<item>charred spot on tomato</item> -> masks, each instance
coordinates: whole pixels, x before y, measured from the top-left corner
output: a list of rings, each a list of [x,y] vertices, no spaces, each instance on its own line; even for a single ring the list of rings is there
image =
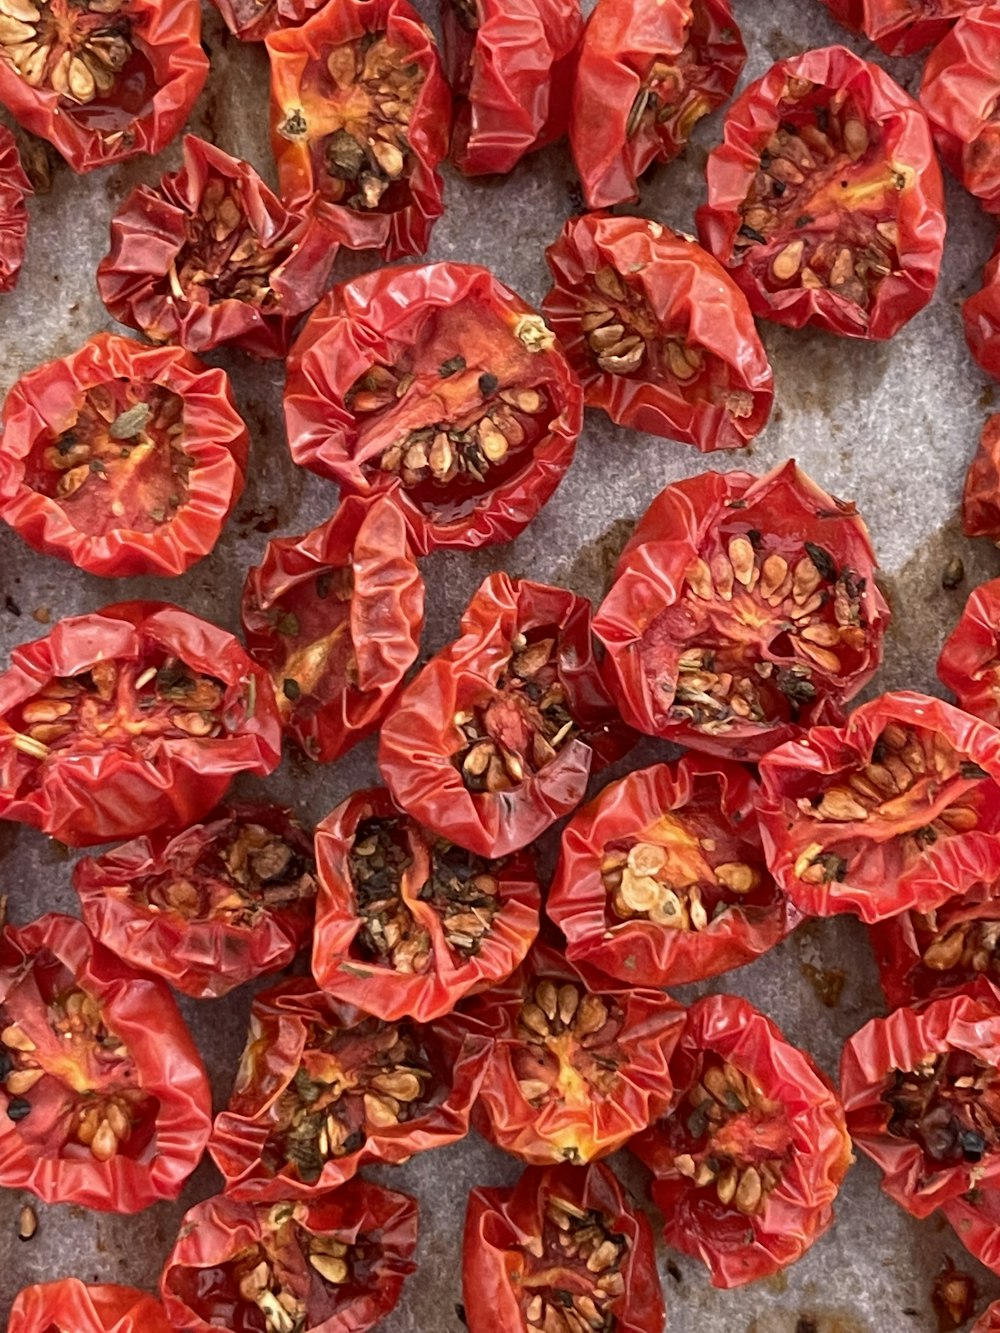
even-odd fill
[[[882,1096],[888,1113],[887,1133],[893,1137],[909,1139],[922,1149],[929,1174],[958,1164],[977,1164],[1000,1147],[1000,1071],[967,1051],[954,1049],[925,1055],[913,1070],[895,1070]]]
[[[983,904],[976,916],[955,919],[952,914],[943,909],[911,914],[911,921],[922,967],[932,972],[931,984],[936,987],[945,980],[944,974],[956,974],[956,985],[961,980],[971,980],[981,974],[1000,982],[1000,901],[991,900]]]
[[[588,1099],[593,1095],[608,1095],[617,1086],[619,1067],[627,1062],[627,1054],[617,1041],[625,1016],[618,1002],[610,996],[601,997],[572,982],[559,983],[543,977],[523,1004],[517,1019],[518,1044],[512,1051],[512,1063],[520,1092],[529,1103],[539,1108],[552,1101]],[[562,1149],[566,1160],[577,1160],[573,1148]]]
[[[402,896],[402,878],[413,862],[407,835],[408,822],[405,818],[393,819],[370,818],[359,825],[350,854],[349,863],[357,913],[362,923],[355,942],[362,956],[388,965],[401,972],[420,973],[428,970],[432,962],[432,946],[429,932],[417,922]]]
[[[498,874],[506,862],[505,858],[487,859],[440,838],[431,847],[431,874],[418,896],[439,914],[448,945],[464,959],[476,956],[492,930],[494,919],[502,907]]]
[[[0,17],[0,55],[8,61],[31,88],[50,89],[69,102],[83,107],[100,101],[112,93],[135,54],[132,38],[132,23],[125,0],[8,0]]]
[[[632,1246],[626,1236],[613,1231],[608,1218],[596,1210],[586,1210],[556,1193],[546,1197],[541,1236],[533,1239],[533,1245],[520,1246],[523,1275],[519,1285],[521,1307],[528,1333],[593,1330],[597,1333],[613,1330],[618,1324],[612,1308],[626,1292],[625,1271]],[[555,1284],[568,1272],[572,1272],[572,1290]]]

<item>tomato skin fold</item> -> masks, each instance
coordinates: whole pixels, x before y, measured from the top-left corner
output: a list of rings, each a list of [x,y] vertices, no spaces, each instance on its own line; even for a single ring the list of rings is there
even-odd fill
[[[962,500],[962,527],[966,535],[987,537],[994,541],[1000,541],[1000,414],[992,414],[984,425],[977,451],[969,467],[964,484]],[[993,600],[991,594],[987,593],[983,597],[989,604]],[[988,589],[993,587],[991,583],[982,586]]]
[[[1000,726],[1000,673],[996,670],[997,647],[1000,636],[1000,580],[992,580],[974,589],[969,597],[956,627],[943,645],[936,671],[943,684],[955,694],[961,708],[995,727]],[[986,471],[987,456],[984,450],[970,469],[966,492],[967,498],[973,488],[973,473],[979,481]],[[1000,416],[990,419],[997,423],[994,432],[1000,446]]]
[[[981,4],[983,0],[923,0],[917,12],[911,0],[823,0],[833,17],[853,31],[864,33],[888,55],[908,55],[923,50],[941,40],[957,20],[969,10]]]
[[[28,219],[25,198],[34,192],[22,166],[16,141],[12,133],[4,126],[0,126],[0,294],[13,290],[17,283],[27,244]]]
[[[89,1285],[71,1277],[23,1288],[17,1295],[9,1317],[6,1333],[47,1333],[51,1328],[63,1326],[74,1329],[74,1333],[172,1333],[173,1328],[159,1302],[149,1295],[134,1288],[110,1284]]]

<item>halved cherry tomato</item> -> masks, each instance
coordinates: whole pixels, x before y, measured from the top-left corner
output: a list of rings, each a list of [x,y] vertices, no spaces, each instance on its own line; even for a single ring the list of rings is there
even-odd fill
[[[868,533],[853,504],[830,497],[789,460],[761,478],[744,472],[704,473],[668,487],[653,501],[618,561],[613,586],[594,618],[594,633],[608,650],[607,670],[625,720],[645,732],[731,758],[753,759],[813,722],[840,719],[842,704],[861,689],[878,668],[889,611],[874,581],[875,558]]]
[[[85,172],[144,153],[157,154],[179,133],[205,83],[210,63],[201,46],[201,11],[197,0],[39,0],[19,7],[17,17],[9,17],[0,36],[0,101],[26,129],[50,141],[76,172]]]
[[[833,1222],[832,1204],[853,1156],[838,1095],[807,1053],[789,1043],[777,1027],[744,999],[729,995],[712,995],[693,1003],[670,1067],[676,1093],[669,1114],[628,1146],[653,1172],[652,1197],[663,1215],[666,1243],[706,1263],[714,1286],[729,1288],[772,1275],[800,1258]]]
[[[926,912],[980,883],[991,883],[1000,872],[1000,732],[943,701],[911,692],[888,693],[857,707],[843,727],[817,727],[764,756],[760,764],[761,786],[757,801],[765,852],[773,876],[800,910],[819,917],[848,911],[870,924],[907,910]]]
[[[331,238],[354,249],[378,249],[387,261],[426,250],[433,224],[443,211],[443,183],[437,168],[447,151],[452,106],[433,35],[407,0],[340,0],[336,5],[326,5],[300,26],[273,31],[265,40],[271,67],[271,135],[282,198],[290,205],[315,212]]]
[[[0,817],[27,823],[74,847],[136,836],[167,825],[182,827],[197,821],[221,799],[236,773],[269,774],[280,760],[280,726],[268,676],[250,660],[233,635],[173,605],[132,601],[59,622],[46,637],[14,648],[9,669],[0,676]]]
[[[251,1013],[250,1029],[228,1108],[217,1116],[208,1149],[226,1180],[226,1194],[235,1199],[268,1202],[320,1198],[370,1163],[402,1163],[418,1152],[457,1141],[468,1132],[471,1107],[479,1089],[489,1045],[482,1036],[470,1036],[450,1045],[447,1058],[442,1050],[439,1025],[420,1026],[410,1021],[388,1023],[330,999],[305,978],[283,983],[256,996]]]
[[[502,572],[488,576],[474,596],[460,622],[461,635],[423,668],[382,724],[378,760],[381,773],[397,804],[427,828],[484,857],[500,857],[526,845],[583,799],[590,774],[625,753],[636,738],[621,720],[602,678],[591,627],[591,603],[565,589],[514,579]]]
[[[679,985],[713,976],[752,960],[779,942],[799,922],[799,914],[776,887],[765,866],[753,802],[756,786],[746,769],[726,761],[689,754],[677,762],[638,770],[604,788],[594,801],[574,815],[564,831],[554,880],[546,901],[546,912],[567,937],[567,960],[581,967],[595,968],[619,981],[658,986]]]
[[[312,1203],[288,1200],[267,1204],[238,1203],[220,1194],[198,1204],[185,1215],[177,1241],[166,1260],[161,1281],[162,1300],[174,1326],[195,1333],[224,1328],[240,1333],[282,1333],[291,1329],[320,1333],[365,1333],[396,1307],[406,1278],[416,1269],[412,1259],[417,1243],[417,1200],[358,1179]]]
[[[173,1333],[161,1304],[151,1296],[134,1288],[108,1284],[87,1285],[75,1278],[65,1278],[47,1283],[23,1288],[15,1299],[7,1326],[7,1333],[74,1333]]]
[[[717,261],[691,239],[640,218],[588,215],[570,219],[546,254],[554,285],[541,306],[584,385],[586,404],[603,408],[617,423],[693,444],[703,451],[744,446],[765,426],[773,399],[773,374],[744,295]]]
[[[753,313],[797,329],[807,323],[839,335],[887,340],[931,300],[937,281],[945,235],[942,181],[928,119],[918,104],[885,72],[840,46],[806,52],[776,65],[746,90],[727,113],[724,143],[710,154],[708,165],[709,202],[697,211],[701,242],[726,266],[747,296]]]
[[[101,1211],[133,1213],[161,1199],[174,1199],[201,1158],[210,1129],[211,1093],[204,1067],[173,998],[163,981],[137,973],[94,939],[81,921],[51,913],[22,928],[6,926],[0,939],[0,1185],[9,1189],[28,1189],[47,1202],[70,1202]]]
[[[683,1009],[661,991],[617,984],[589,990],[580,973],[548,946],[538,946],[511,979],[464,1003],[437,1026],[449,1047],[469,1038],[489,1038],[490,1051],[473,1116],[474,1127],[490,1142],[530,1164],[587,1163],[613,1153],[667,1109],[673,1091],[668,1066],[683,1023]]]
[[[962,526],[967,536],[984,536],[1000,543],[1000,414],[992,414],[984,425],[977,451],[966,475],[962,500]]]
[[[970,353],[977,364],[995,379],[1000,379],[1000,241],[998,241],[984,269],[981,287],[963,302],[962,313],[965,336]],[[999,428],[990,424],[999,419],[992,416],[983,430],[997,435]],[[1000,537],[1000,515],[992,520],[996,535]],[[968,521],[965,501],[962,518]],[[994,487],[1000,484],[1000,480],[994,479]],[[966,527],[970,535],[979,535]]]
[[[28,220],[25,197],[32,192],[32,187],[23,169],[16,141],[6,126],[0,126],[0,293],[9,292],[16,286],[26,247]]]
[[[938,676],[948,689],[953,690],[963,710],[1000,727],[1000,578],[981,585],[971,593],[956,627],[943,646],[937,665]],[[984,451],[970,470],[967,486],[967,496],[974,487],[973,472],[980,463],[980,479],[988,461]],[[996,416],[997,440],[1000,445],[1000,416]],[[1000,505],[1000,491],[995,498]]]
[[[399,811],[384,787],[356,793],[334,810],[317,828],[315,844],[320,883],[312,961],[313,977],[327,993],[389,1021],[409,1015],[424,1023],[448,1013],[463,996],[485,989],[509,976],[523,960],[538,933],[540,901],[537,873],[530,855],[523,851],[511,858],[487,860],[431,833]]]
[[[373,730],[388,711],[418,653],[424,617],[424,584],[411,549],[405,517],[388,497],[347,496],[328,522],[304,535],[271,540],[260,565],[249,570],[243,592],[242,617],[249,652],[270,673],[283,725],[311,759],[331,763]]]
[[[963,991],[915,1009],[903,1007],[862,1027],[845,1045],[841,1062],[841,1092],[853,1141],[883,1172],[882,1189],[911,1215],[922,1219],[975,1186],[985,1188],[1000,1182],[1000,993],[982,978]]]
[[[669,162],[683,150],[697,121],[722,104],[732,93],[746,60],[746,49],[728,0],[598,0],[585,29],[573,94],[569,128],[570,145],[589,208],[603,208],[638,198],[638,179],[654,161]]]
[[[531,1330],[580,1328],[612,1330],[616,1333],[664,1333],[666,1318],[650,1223],[632,1204],[612,1171],[601,1162],[582,1167],[527,1168],[512,1188],[475,1188],[470,1194],[465,1223],[462,1260],[464,1309],[470,1333],[527,1333]],[[565,1317],[572,1311],[578,1322],[570,1326]]]
[[[243,982],[289,964],[311,935],[317,887],[312,839],[290,812],[277,806],[247,803],[217,809],[206,821],[175,835],[161,834],[136,839],[98,857],[82,858],[73,869],[73,881],[86,923],[100,941],[132,966],[160,975],[184,993],[203,998],[222,996]]]
[[[982,4],[984,0],[823,0],[833,16],[851,30],[864,33],[890,55],[911,54],[922,50],[943,38],[958,18],[972,8]]]
[[[162,176],[156,188],[140,184],[127,198],[111,219],[111,248],[98,265],[97,280],[102,301],[117,320],[141,331],[154,342],[176,342],[197,354],[231,343],[261,358],[286,355],[296,321],[319,300],[337,251],[317,219],[288,211],[249,164],[190,134],[183,143],[183,165],[179,171]]]
[[[407,516],[419,555],[439,546],[475,547],[509,540],[518,534],[551,496],[571,462],[583,419],[583,390],[542,317],[483,268],[452,262],[383,269],[334,288],[309,318],[289,357],[284,406],[292,459],[353,492],[392,494]]]
[[[510,172],[524,155],[560,137],[568,126],[570,94],[583,22],[578,0],[440,0],[445,73],[456,99],[454,131],[450,156],[457,169],[467,175]]]
[[[5,401],[0,446],[0,515],[35,549],[67,560],[89,573],[112,577],[151,574],[177,576],[211,550],[243,489],[249,446],[248,429],[235,408],[227,375],[220,369],[210,369],[179,348],[152,348],[120,336],[100,332],[67,357],[41,365],[16,382]]]

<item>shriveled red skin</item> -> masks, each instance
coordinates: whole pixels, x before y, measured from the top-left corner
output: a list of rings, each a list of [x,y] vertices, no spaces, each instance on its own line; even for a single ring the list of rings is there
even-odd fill
[[[969,351],[976,363],[993,378],[1000,380],[1000,243],[999,241],[984,269],[980,288],[964,301],[962,308],[963,327]],[[995,534],[1000,537],[1000,512],[989,512],[987,499],[971,509],[968,488],[973,484],[971,468],[966,484],[966,495],[963,500],[963,524],[970,535],[980,535],[973,526],[987,520]],[[995,491],[1000,484],[995,467],[989,471],[991,489]],[[996,417],[990,417],[983,432],[990,431],[991,437],[998,432],[998,428],[990,426]],[[977,519],[975,510],[984,508],[988,511]],[[991,508],[996,511],[998,506],[995,500]],[[981,535],[991,535],[988,530]]]
[[[27,243],[28,219],[25,198],[34,191],[24,171],[14,136],[5,126],[0,126],[0,293],[10,292],[16,286]]]
[[[965,1247],[977,1260],[994,1273],[1000,1273],[1000,1191],[987,1184],[984,1188],[974,1188],[964,1195],[944,1201],[941,1212]],[[976,1333],[992,1333],[997,1325],[988,1322],[982,1332],[976,1327]],[[991,1314],[995,1307],[991,1307],[987,1314]]]
[[[77,1333],[172,1333],[173,1325],[167,1320],[163,1307],[150,1295],[133,1288],[109,1284],[87,1285],[75,1278],[65,1278],[53,1282],[25,1287],[18,1293],[10,1313],[6,1333],[50,1333],[65,1328]]]
[[[983,428],[978,448],[966,475],[962,500],[962,528],[968,536],[984,536],[1000,542],[1000,414],[993,414],[987,420]]]
[[[957,625],[943,646],[937,665],[937,673],[943,684],[955,694],[961,708],[995,727],[1000,725],[1000,580],[992,580],[974,589],[970,595]],[[987,466],[987,456],[984,450],[973,466],[981,465],[980,477]],[[994,419],[1000,428],[1000,415]]]
[[[980,1317],[972,1328],[970,1333],[1000,1333],[1000,1302],[994,1302]]]
[[[981,4],[983,0],[920,0],[916,7],[913,0],[823,0],[833,17],[855,32],[863,32],[889,55],[906,55],[921,51],[941,40],[961,16]]]

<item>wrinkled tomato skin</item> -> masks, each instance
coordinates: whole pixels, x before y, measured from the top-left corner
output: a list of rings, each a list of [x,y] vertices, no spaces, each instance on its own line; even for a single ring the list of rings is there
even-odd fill
[[[1000,1302],[994,1302],[980,1317],[969,1333],[1000,1333]]]
[[[961,708],[995,727],[1000,727],[1000,580],[993,580],[976,587],[970,595],[957,625],[944,644],[937,665],[937,673],[943,684],[955,694]],[[984,465],[978,475],[982,477],[987,459],[984,451],[972,466],[967,483],[967,495],[976,465]],[[1000,416],[993,418],[1000,427]],[[1000,444],[1000,428],[997,432]]]
[[[483,857],[500,857],[524,847],[582,801],[590,775],[631,749],[635,734],[621,722],[612,691],[605,686],[591,626],[591,603],[567,590],[497,573],[485,579],[464,613],[460,625],[461,635],[426,665],[405,690],[381,727],[378,761],[382,777],[398,805],[424,826]],[[517,635],[544,635],[553,639],[555,673],[574,729],[560,749],[534,772],[525,767],[523,779],[498,790],[471,790],[458,761],[471,745],[455,716],[506,698],[502,684],[517,657],[512,643]]]
[[[204,1066],[169,989],[158,979],[142,975],[99,944],[79,920],[51,913],[21,928],[8,926],[0,937],[0,1008],[6,1032],[13,1022],[36,1041],[37,1062],[46,1073],[22,1097],[30,1109],[15,1120],[9,1109],[18,1100],[0,1083],[0,1184],[9,1189],[28,1189],[48,1203],[74,1203],[102,1212],[134,1213],[162,1199],[174,1199],[202,1157],[211,1125],[211,1094]],[[92,998],[109,1033],[127,1048],[127,1082],[102,1083],[89,1071],[94,1051],[77,1057],[50,1027],[56,998],[47,990],[68,972],[70,984]],[[155,1109],[153,1125],[137,1123],[147,1142],[130,1153],[127,1144],[108,1160],[100,1161],[81,1143],[68,1137],[68,1126],[75,1121],[75,1109],[91,1104],[85,1094],[103,1088],[140,1090]]]
[[[59,621],[48,636],[13,649],[10,668],[0,676],[0,816],[36,827],[73,847],[138,836],[167,825],[180,828],[199,820],[221,799],[234,776],[242,771],[264,776],[276,767],[280,758],[280,727],[268,676],[252,663],[234,636],[187,612],[162,602],[120,603],[89,615]],[[128,667],[133,673],[152,656],[155,662],[173,655],[191,671],[203,672],[220,682],[231,734],[203,740],[193,736],[154,738],[147,749],[131,739],[113,743],[91,737],[67,750],[54,749],[41,761],[17,749],[15,731],[8,719],[52,683],[86,672],[98,662]]]
[[[988,212],[1000,213],[1000,141],[992,118],[1000,87],[1000,18],[989,6],[963,14],[926,60],[918,97],[930,120],[939,152],[947,167]]]
[[[983,1189],[975,1188],[964,1195],[944,1201],[941,1211],[967,1250],[981,1263],[994,1273],[1000,1273],[1000,1190],[988,1187]],[[986,1323],[981,1331],[976,1325],[972,1333],[995,1333],[995,1329],[1000,1328],[1000,1320],[994,1323]],[[995,1311],[997,1307],[991,1306],[988,1315]]]
[[[944,38],[955,22],[970,9],[982,4],[982,0],[921,0],[917,6],[913,0],[823,0],[833,17],[855,32],[863,32],[888,55],[909,55],[923,50]]]
[[[391,494],[406,516],[416,554],[423,555],[438,547],[476,548],[510,540],[521,532],[551,496],[571,463],[583,420],[583,389],[537,312],[483,268],[451,262],[384,269],[333,288],[310,317],[291,350],[283,405],[292,460],[338,483],[346,493]],[[364,423],[347,401],[351,388],[374,367],[391,367],[402,358],[412,358],[419,376],[401,398],[401,410],[389,409],[398,429],[448,420],[456,392],[472,397],[471,381],[493,376],[498,388],[482,404],[495,401],[496,392],[520,387],[527,377],[547,395],[541,432],[523,462],[503,469],[499,481],[476,493],[447,482],[428,495],[429,483],[410,491],[365,450]],[[467,368],[443,379],[439,369],[460,357]],[[372,427],[385,434],[384,417]]]
[[[183,993],[199,998],[218,998],[242,983],[290,964],[312,934],[316,884],[288,903],[271,907],[261,895],[252,922],[203,914],[192,916],[147,900],[152,889],[193,881],[204,891],[215,885],[220,895],[232,892],[233,876],[226,873],[225,848],[246,824],[262,827],[281,839],[307,867],[312,861],[312,838],[290,813],[277,806],[248,803],[218,808],[204,821],[177,834],[161,833],[137,839],[98,856],[79,859],[71,876],[86,923],[100,941],[130,965],[162,977]]]
[[[474,33],[460,18],[455,0],[440,0],[445,75],[456,97],[455,120],[450,155],[455,167],[466,176],[509,173],[524,155],[559,138],[567,128],[570,96],[583,22],[577,0],[472,0],[477,25]]]
[[[287,1200],[274,1205],[235,1202],[219,1194],[196,1205],[184,1217],[177,1240],[167,1258],[160,1282],[161,1297],[173,1327],[192,1333],[206,1333],[220,1327],[252,1327],[259,1307],[240,1297],[234,1276],[226,1278],[223,1266],[242,1260],[248,1251],[267,1257],[266,1240],[275,1233],[274,1216],[285,1212],[299,1235],[289,1253],[300,1282],[305,1286],[305,1327],[312,1333],[366,1333],[397,1306],[406,1278],[416,1270],[412,1259],[417,1245],[418,1204],[412,1197],[357,1178],[311,1204]],[[366,1257],[364,1274],[360,1279],[353,1267],[342,1289],[312,1276],[302,1240],[335,1238],[350,1247],[359,1239],[368,1237],[379,1253]]]
[[[321,0],[235,0],[212,0],[230,32],[242,41],[251,42],[261,42],[272,32],[303,23],[316,9],[321,7]]]
[[[929,303],[937,284],[946,228],[941,174],[927,117],[918,104],[882,70],[841,47],[830,47],[782,61],[744,91],[727,113],[724,141],[708,159],[708,202],[696,212],[701,243],[723,264],[746,294],[753,314],[796,329],[807,324],[841,336],[886,340]],[[809,201],[814,210],[790,221],[799,225],[747,237],[753,243],[742,258],[736,251],[745,236],[742,208],[761,170],[761,155],[781,126],[799,114],[807,118],[811,99],[822,107],[840,92],[851,95],[869,123],[863,128],[870,144],[874,140],[879,155],[868,163],[854,158]],[[876,278],[873,293],[867,277],[863,283],[870,302],[867,307],[848,291],[835,291],[820,277],[816,285],[785,285],[803,271],[802,256],[789,278],[776,277],[771,265],[795,242],[822,238],[833,228],[835,250],[845,243],[853,266],[868,246],[877,225],[896,226],[896,240],[885,242],[890,271]],[[869,228],[869,241],[859,237],[868,203],[886,217]],[[791,80],[812,91],[796,92]]]
[[[315,838],[319,883],[311,972],[321,988],[334,997],[389,1021],[408,1016],[427,1023],[450,1012],[461,998],[486,989],[509,976],[523,960],[538,934],[541,899],[536,868],[529,852],[521,851],[495,867],[501,906],[475,952],[465,958],[448,944],[440,912],[420,898],[435,861],[435,836],[402,814],[385,788],[374,788],[351,795],[318,825]],[[432,962],[425,972],[406,972],[367,957],[358,939],[363,923],[351,870],[351,853],[356,844],[359,825],[371,819],[402,821],[413,865],[403,875],[403,898],[418,927],[431,934]]]
[[[774,946],[800,922],[799,914],[776,888],[766,871],[753,802],[756,785],[746,769],[723,760],[689,754],[676,763],[637,770],[607,787],[589,804],[573,816],[563,832],[555,876],[546,901],[547,914],[566,936],[568,961],[626,982],[668,987],[709,978],[745,964]],[[678,869],[691,867],[689,874],[675,875],[669,858],[663,872],[675,888],[689,878],[716,883],[709,867],[735,863],[751,868],[758,882],[746,896],[731,896],[721,914],[711,913],[707,927],[698,930],[657,924],[646,916],[620,917],[612,904],[612,896],[602,877],[602,863],[610,848],[648,840],[676,851]],[[711,842],[711,853],[700,850]]]
[[[312,760],[332,763],[377,728],[399,694],[405,678],[418,654],[424,621],[424,583],[414,557],[404,516],[388,497],[346,496],[328,522],[308,533],[269,541],[261,564],[250,569],[244,586],[241,613],[249,654],[270,673],[284,728]],[[349,575],[351,581],[345,616],[339,615],[337,593],[323,592],[324,582]],[[312,655],[335,633],[339,637],[317,659]]]
[[[25,200],[33,191],[22,166],[16,142],[10,131],[4,126],[0,126],[0,293],[10,292],[16,286],[27,243],[28,217]]]
[[[687,1021],[671,1063],[675,1113],[699,1074],[702,1053],[716,1055],[756,1085],[787,1126],[784,1170],[776,1187],[766,1195],[763,1208],[749,1217],[717,1198],[712,1184],[699,1189],[673,1165],[678,1151],[687,1151],[693,1142],[680,1113],[666,1116],[628,1146],[654,1174],[651,1196],[664,1218],[664,1237],[669,1245],[704,1262],[715,1287],[732,1288],[773,1275],[799,1259],[833,1224],[832,1204],[853,1157],[842,1106],[835,1090],[807,1053],[789,1043],[774,1023],[739,996],[711,995],[695,1002],[687,1011]]]
[[[934,1170],[923,1147],[912,1139],[890,1132],[891,1108],[883,1098],[893,1071],[913,1071],[925,1057],[952,1052],[966,1053],[992,1067],[1000,1066],[1000,992],[982,978],[954,995],[915,1008],[899,1007],[886,1018],[873,1019],[846,1042],[841,1058],[840,1085],[849,1130],[856,1146],[876,1163],[883,1173],[882,1190],[913,1217],[926,1218],[943,1205],[956,1201],[972,1187],[988,1192],[1000,1178],[1000,1151],[995,1149],[979,1157]]]
[[[76,173],[83,173],[142,154],[154,155],[163,150],[182,129],[205,83],[210,63],[201,46],[201,10],[197,0],[124,0],[115,21],[126,24],[133,51],[110,92],[83,105],[57,93],[47,81],[35,88],[22,77],[12,62],[0,56],[0,101],[24,128],[52,143]],[[73,5],[65,0],[47,0],[57,18],[73,15]]]
[[[526,1281],[537,1269],[553,1277],[543,1285],[569,1290],[580,1261],[556,1259],[551,1271],[537,1254],[546,1226],[546,1206],[550,1198],[564,1200],[583,1212],[597,1215],[604,1230],[627,1243],[628,1255],[622,1270],[625,1291],[607,1306],[615,1333],[662,1333],[667,1326],[663,1295],[657,1273],[653,1233],[647,1218],[633,1206],[614,1173],[601,1162],[581,1168],[570,1165],[526,1168],[514,1186],[503,1188],[478,1187],[470,1193],[465,1221],[462,1260],[463,1300],[470,1333],[490,1333],[499,1328],[508,1333],[519,1333],[527,1327],[525,1308],[534,1287]]]
[[[606,650],[605,676],[626,721],[643,732],[731,759],[752,761],[813,723],[841,720],[843,704],[864,686],[880,664],[889,610],[874,581],[875,556],[866,527],[853,505],[828,495],[789,460],[761,478],[745,472],[705,473],[667,487],[651,504],[619,558],[612,587],[594,617],[594,633]],[[855,591],[857,623],[838,630],[845,645],[848,631],[861,641],[835,673],[787,632],[788,622],[773,604],[756,601],[744,614],[728,611],[740,595],[727,554],[733,541],[750,542],[749,533],[767,550],[797,569],[811,546],[826,554],[837,579],[817,609],[822,620],[837,603],[829,594],[848,578]],[[749,680],[766,671],[770,699],[754,687],[769,709],[759,720],[721,707],[721,728],[716,717],[699,720],[698,711],[684,703],[681,656],[702,644],[711,657],[726,649]],[[689,578],[700,562],[723,569],[727,586],[713,576],[696,596]],[[734,623],[715,626],[723,616]]]
[[[251,166],[192,134],[185,136],[181,170],[162,176],[156,188],[140,184],[126,199],[111,219],[111,247],[96,269],[98,288],[104,304],[116,320],[141,331],[155,343],[177,343],[197,355],[230,344],[262,359],[285,356],[297,321],[319,300],[337,252],[316,220],[286,209]],[[252,260],[263,251],[279,251],[284,257],[262,275],[271,299],[265,304],[223,295],[205,285],[206,300],[191,299],[184,290],[176,294],[177,261],[186,257],[193,220],[201,217],[207,189],[222,186],[239,208],[236,239],[248,233],[258,244]],[[221,277],[232,271],[228,261]]]
[[[1000,542],[1000,414],[993,414],[987,420],[983,428],[978,448],[966,474],[962,499],[962,526],[966,535],[987,537]],[[986,592],[983,599],[989,608],[995,599],[991,592]],[[982,587],[989,590],[995,585],[988,583]],[[976,590],[970,604],[980,591]]]
[[[684,150],[694,124],[730,97],[746,61],[746,50],[728,0],[598,0],[585,29],[573,94],[569,131],[571,148],[588,207],[603,208],[638,199],[638,179],[654,161],[669,162]],[[657,60],[682,69],[690,80],[664,122],[641,120],[633,133],[628,133],[637,99]]]
[[[998,243],[985,267],[980,288],[965,300],[961,309],[966,342],[973,360],[989,375],[1000,381],[1000,243]],[[993,524],[1000,534],[1000,517]],[[987,429],[995,418],[989,418]]]
[[[25,1287],[18,1293],[10,1313],[6,1333],[51,1333],[52,1329],[72,1329],[74,1333],[172,1333],[173,1328],[159,1302],[149,1295],[134,1288],[110,1284],[88,1285],[75,1278],[64,1278],[48,1283]]]
[[[644,219],[592,214],[568,220],[556,242],[545,251],[554,284],[541,306],[584,386],[586,405],[601,408],[620,425],[693,444],[702,451],[743,447],[765,427],[773,401],[773,374],[744,295],[717,261],[694,241]],[[638,309],[633,329],[645,340],[646,352],[641,366],[630,374],[602,370],[581,326],[581,317],[602,299],[593,276],[610,268]],[[668,340],[675,340],[708,361],[690,383],[676,378],[665,359]],[[608,301],[609,307],[621,313],[624,305]]]
[[[437,167],[446,155],[451,121],[451,100],[433,35],[407,0],[341,0],[339,4],[323,6],[300,26],[278,29],[265,38],[271,73],[271,143],[278,170],[279,192],[287,206],[309,212],[319,219],[329,239],[352,249],[376,249],[387,262],[426,251],[434,223],[444,213],[443,182]],[[329,174],[314,161],[310,126],[329,118],[331,105],[322,84],[330,50],[361,41],[372,33],[384,33],[407,67],[416,67],[423,81],[405,129],[405,145],[413,162],[401,180],[404,198],[370,211],[324,198],[324,181]]]
[[[249,434],[236,408],[228,376],[222,369],[210,369],[178,347],[153,348],[124,337],[101,332],[69,356],[38,366],[15,383],[4,404],[0,456],[0,514],[35,550],[64,559],[88,573],[110,578],[150,575],[179,576],[213,549],[242,491],[248,462]],[[182,466],[185,493],[165,515],[162,479],[154,475],[145,483],[130,460],[91,458],[91,472],[101,469],[64,500],[49,492],[59,474],[45,460],[51,448],[60,449],[89,405],[88,392],[117,384],[178,397],[182,404],[180,446],[184,461],[170,464],[174,480]],[[88,491],[96,492],[85,509],[71,502]],[[120,520],[111,507],[117,502],[128,506]],[[162,455],[164,441],[154,441]]]

